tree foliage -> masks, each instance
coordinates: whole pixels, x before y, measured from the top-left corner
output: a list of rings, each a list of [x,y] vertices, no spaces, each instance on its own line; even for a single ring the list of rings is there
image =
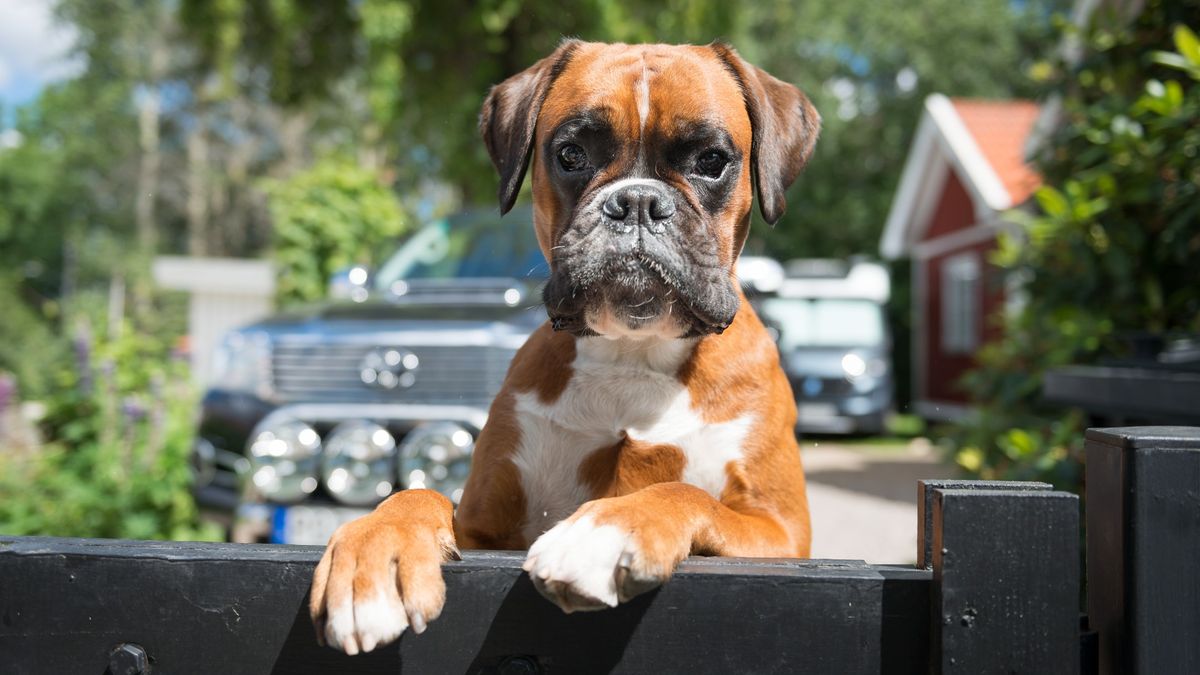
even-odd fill
[[[375,264],[381,252],[387,252],[405,229],[406,219],[398,201],[390,189],[381,183],[377,175],[345,160],[325,159],[310,169],[285,180],[270,181],[264,187],[268,195],[275,233],[272,257],[280,267],[279,296],[285,302],[314,301],[324,297],[329,278],[335,271],[354,264]]]
[[[743,53],[777,76],[805,88],[823,116],[823,132],[809,165],[789,194],[787,216],[773,228],[757,227],[765,251],[782,258],[801,256],[843,256],[874,252],[928,94],[937,92],[962,97],[1003,98],[1032,96],[1037,89],[1025,72],[1053,46],[1051,16],[1067,4],[1048,0],[1018,3],[929,0],[913,3],[871,2],[801,3],[783,0],[750,4]]]
[[[964,382],[979,406],[979,413],[954,431],[956,458],[968,471],[985,477],[1044,478],[1066,486],[1078,487],[1084,417],[1077,412],[1064,412],[1040,404],[1041,375],[1049,368],[1123,353],[1130,337],[1200,331],[1200,159],[1200,51],[1194,32],[1181,22],[1200,16],[1200,3],[1150,0],[1135,19],[1102,10],[1073,38],[1081,40],[1085,57],[1078,63],[1047,64],[1042,70],[1062,97],[1062,125],[1046,144],[1039,162],[1047,184],[1037,192],[1038,214],[1024,219],[1019,235],[1004,238],[995,261],[1023,280],[1024,305],[1018,313],[1002,317],[1003,338],[981,351],[978,367]]]
[[[851,0],[837,3],[797,3],[781,0],[741,4],[703,0],[659,0],[637,3],[590,0],[564,7],[541,0],[470,1],[372,0],[310,4],[272,0],[184,1],[187,28],[216,69],[245,86],[262,86],[281,106],[350,94],[368,102],[357,107],[357,142],[372,145],[397,172],[397,186],[409,186],[432,174],[458,186],[467,203],[491,202],[495,180],[474,126],[486,89],[550,52],[564,35],[602,41],[707,43],[717,39],[730,41],[752,60],[809,92],[826,118],[825,131],[809,170],[791,193],[789,213],[775,229],[757,228],[758,247],[778,255],[846,255],[874,249],[926,93],[946,90],[956,95],[1006,97],[1032,91],[1022,72],[1048,44],[1050,14],[1064,3],[1052,0],[1026,2],[930,0],[903,4]],[[315,49],[327,56],[318,67],[309,67]]]

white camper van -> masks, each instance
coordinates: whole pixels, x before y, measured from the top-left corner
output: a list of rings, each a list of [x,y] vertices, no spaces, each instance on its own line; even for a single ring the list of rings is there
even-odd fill
[[[875,262],[814,259],[792,260],[784,266],[784,275],[774,292],[755,301],[762,317],[778,331],[781,357],[797,402],[797,431],[815,433],[878,433],[883,430],[886,416],[892,410],[894,385],[890,360],[891,342],[884,309],[891,293],[887,268]]]

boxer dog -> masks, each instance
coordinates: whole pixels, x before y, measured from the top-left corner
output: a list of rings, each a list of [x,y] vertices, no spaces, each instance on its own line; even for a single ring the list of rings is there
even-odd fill
[[[500,211],[510,210],[531,164],[536,236],[552,270],[543,295],[549,319],[517,352],[476,445],[470,474],[458,510],[440,493],[417,488],[394,493],[371,513],[336,530],[314,574],[310,610],[320,640],[349,654],[371,651],[411,629],[419,634],[440,614],[446,594],[440,566],[463,549],[529,549],[524,566],[540,593],[567,612],[612,607],[665,582],[687,555],[808,557],[810,528],[804,478],[794,431],[797,409],[775,345],[740,292],[733,268],[750,228],[753,193],[765,220],[774,224],[785,210],[785,191],[805,165],[818,135],[819,116],[802,91],[747,63],[731,47],[601,44],[568,40],[546,58],[491,89],[479,117],[483,139],[500,176]]]

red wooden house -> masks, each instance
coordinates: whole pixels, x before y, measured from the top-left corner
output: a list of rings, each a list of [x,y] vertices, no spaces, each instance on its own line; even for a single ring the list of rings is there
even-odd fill
[[[936,94],[929,97],[892,205],[880,247],[885,259],[911,257],[913,281],[913,400],[916,413],[931,419],[951,419],[966,413],[966,399],[956,383],[971,366],[978,347],[994,336],[996,329],[989,317],[1004,305],[1008,291],[1004,277],[988,261],[988,252],[995,248],[998,232],[1012,225],[1005,220],[1005,211],[1027,204],[1040,179],[1026,161],[1027,149],[1041,113],[1038,104],[1027,101],[991,101],[949,98]]]

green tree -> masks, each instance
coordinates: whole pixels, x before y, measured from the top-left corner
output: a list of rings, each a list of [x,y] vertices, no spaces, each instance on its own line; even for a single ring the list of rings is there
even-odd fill
[[[107,87],[95,88],[73,80],[46,89],[34,103],[17,111],[14,128],[18,139],[14,147],[0,150],[0,266],[21,271],[31,293],[48,299],[59,295],[64,284],[69,287],[88,280],[80,278],[79,260],[88,252],[77,250],[82,238],[90,232],[100,231],[120,237],[131,234],[132,195],[121,187],[122,175],[131,170],[135,159],[130,152],[132,115],[128,105],[129,89],[116,82]]]
[[[550,52],[564,35],[604,41],[707,43],[717,38],[730,41],[752,60],[808,91],[824,114],[826,127],[811,166],[790,193],[789,212],[776,228],[756,227],[757,246],[777,255],[845,255],[874,250],[926,94],[938,90],[958,95],[1005,97],[1028,94],[1034,89],[1022,72],[1050,43],[1050,15],[1065,5],[1064,0],[1034,0],[1030,2],[930,0],[903,3],[851,0],[835,3],[797,3],[779,0],[741,5],[713,0],[658,0],[640,3],[593,0],[571,3],[569,11],[545,0],[466,1],[374,0],[312,4],[274,0],[184,0],[187,30],[220,72],[254,74],[283,106],[309,106],[336,96],[355,118],[356,149],[375,148],[374,155],[396,171],[396,187],[406,192],[432,175],[458,186],[467,203],[490,203],[496,183],[474,127],[486,89]],[[318,67],[311,64],[318,49],[324,57]]]
[[[1047,184],[1036,194],[1040,213],[1025,220],[1019,235],[1005,238],[995,261],[1023,279],[1025,304],[1017,314],[1002,316],[1003,338],[980,352],[979,366],[964,382],[979,406],[979,413],[953,430],[953,446],[959,465],[983,477],[1040,478],[1077,489],[1080,478],[1083,415],[1047,407],[1039,401],[1042,376],[1049,367],[1086,362],[1127,349],[1124,336],[1200,331],[1200,185],[1200,41],[1184,23],[1200,15],[1200,3],[1150,0],[1135,18],[1102,10],[1079,35],[1086,56],[1078,63],[1043,68],[1062,97],[1062,125],[1044,147],[1040,163]]]
[[[905,3],[869,1],[799,3],[778,0],[751,4],[744,53],[774,74],[805,89],[823,115],[823,132],[809,165],[788,194],[788,213],[774,228],[758,227],[755,231],[769,252],[780,257],[839,256],[874,252],[928,94],[937,92],[962,97],[1005,98],[1032,96],[1037,89],[1024,72],[1053,45],[1051,16],[1067,6],[1056,0],[1035,0],[1031,2],[932,0]]]
[[[279,296],[285,302],[316,300],[325,296],[327,282],[332,273],[349,265],[378,263],[377,256],[386,251],[407,226],[405,216],[395,195],[381,181],[377,174],[346,160],[327,159],[287,180],[270,181],[265,184],[275,228],[272,256],[280,267]]]

